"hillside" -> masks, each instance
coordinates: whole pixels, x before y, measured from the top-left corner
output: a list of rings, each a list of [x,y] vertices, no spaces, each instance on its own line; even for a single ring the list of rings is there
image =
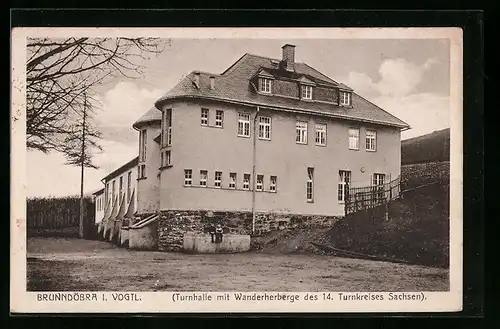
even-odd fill
[[[449,249],[449,162],[436,162],[407,165],[402,167],[402,189],[411,189],[404,193],[401,198],[391,203],[389,207],[389,218],[385,221],[385,213],[383,208],[354,213],[334,224],[328,235],[329,243],[332,247],[359,253],[373,255],[384,258],[426,265],[448,267]],[[413,188],[422,185],[427,185],[417,189]]]
[[[424,135],[401,141],[401,148],[402,165],[416,163],[443,161],[449,161],[450,145],[450,128],[437,131]]]

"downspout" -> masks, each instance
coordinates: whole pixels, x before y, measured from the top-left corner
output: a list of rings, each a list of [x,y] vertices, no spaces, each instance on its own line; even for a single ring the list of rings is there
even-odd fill
[[[258,114],[260,110],[260,106],[257,106],[253,124],[254,125],[253,138],[253,157],[252,180],[252,234],[256,233],[255,232],[255,217],[256,189],[256,159],[257,157],[256,152],[257,130],[257,122]]]

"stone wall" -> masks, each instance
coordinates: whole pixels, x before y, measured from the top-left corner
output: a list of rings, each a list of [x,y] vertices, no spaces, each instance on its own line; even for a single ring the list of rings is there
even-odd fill
[[[248,235],[252,234],[252,216],[251,212],[227,212],[188,210],[165,210],[160,212],[160,217],[158,221],[158,247],[160,251],[181,251],[183,248],[183,237],[186,232],[191,232],[198,233],[207,232],[208,227],[217,224],[221,224],[229,234]],[[257,213],[255,221],[255,233],[260,234],[279,229],[296,229],[314,227],[329,227],[340,218],[333,216],[281,214],[275,213]]]

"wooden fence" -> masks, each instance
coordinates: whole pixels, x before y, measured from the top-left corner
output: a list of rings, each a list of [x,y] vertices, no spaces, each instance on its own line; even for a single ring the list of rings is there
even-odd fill
[[[79,197],[64,197],[60,198],[33,198],[27,200],[27,230],[28,236],[39,235],[64,235],[69,236],[78,235],[79,229],[80,201]],[[92,230],[95,222],[95,209],[94,204],[91,198],[84,198],[84,230],[85,234]]]
[[[362,187],[351,187],[347,189],[347,193],[345,199],[345,214],[347,215],[361,210],[373,208],[387,203],[390,201],[398,198],[401,192],[400,177],[397,178],[387,183],[377,185]]]

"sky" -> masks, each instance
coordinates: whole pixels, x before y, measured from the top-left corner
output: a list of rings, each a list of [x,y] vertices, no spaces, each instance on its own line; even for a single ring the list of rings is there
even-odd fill
[[[144,62],[144,75],[136,79],[117,78],[102,86],[98,91],[97,97],[102,105],[95,117],[96,125],[104,136],[100,143],[104,150],[94,158],[99,169],[85,169],[84,191],[90,193],[102,187],[101,178],[135,157],[138,151],[138,134],[131,125],[143,114],[154,106],[154,102],[191,71],[196,70],[215,73],[221,73],[244,54],[248,53],[280,59],[283,44],[290,43],[296,45],[295,60],[306,63],[336,81],[341,82],[353,88],[355,92],[408,123],[413,128],[402,133],[403,140],[450,127],[450,45],[447,39],[301,39],[297,40],[239,39],[171,39],[162,53]],[[27,197],[63,196],[80,194],[80,168],[64,165],[64,158],[58,154],[47,155],[37,151],[27,151]]]

